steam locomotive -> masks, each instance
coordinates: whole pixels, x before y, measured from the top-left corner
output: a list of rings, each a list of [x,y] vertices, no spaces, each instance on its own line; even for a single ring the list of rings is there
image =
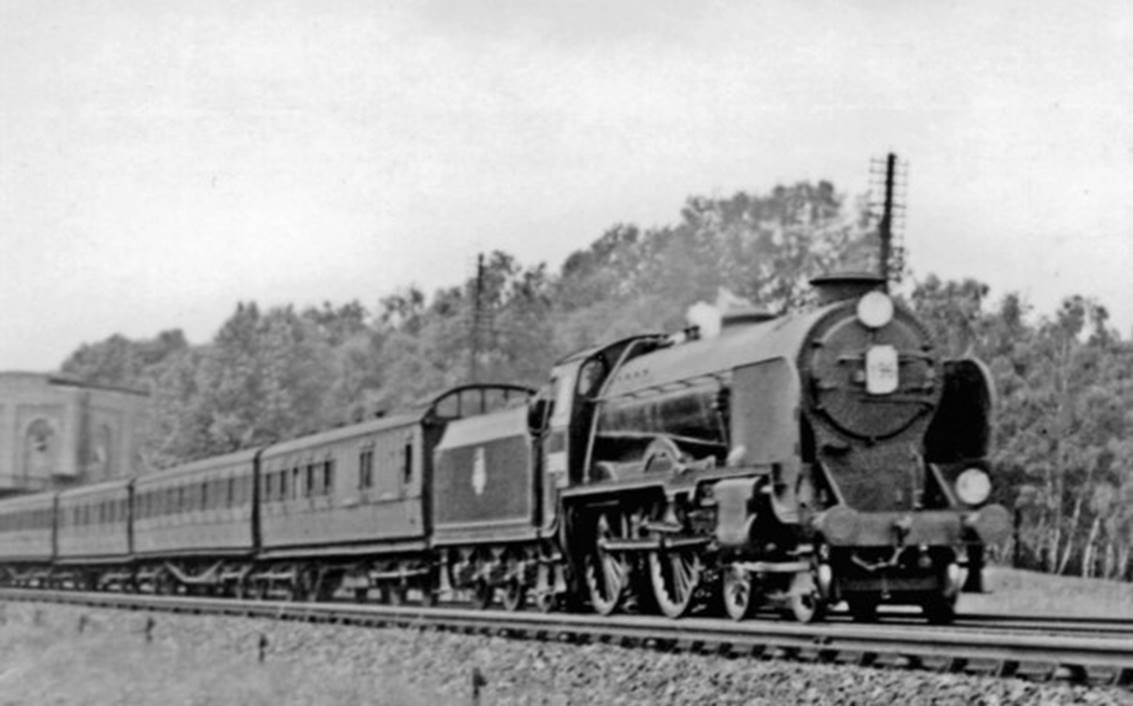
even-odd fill
[[[820,620],[829,606],[845,601],[856,620],[873,620],[879,603],[919,604],[930,622],[950,622],[961,587],[978,582],[983,546],[1003,540],[1010,527],[1006,509],[989,501],[992,488],[988,455],[993,392],[986,369],[976,360],[943,360],[922,323],[885,293],[883,280],[863,274],[816,278],[817,306],[779,317],[747,309],[724,316],[719,329],[640,335],[570,355],[557,363],[540,391],[513,385],[467,385],[447,391],[419,409],[138,478],[0,501],[0,583],[321,600],[348,590],[359,600],[432,602],[455,594],[514,609],[660,612],[673,618],[722,610],[737,621],[769,609],[803,622]]]

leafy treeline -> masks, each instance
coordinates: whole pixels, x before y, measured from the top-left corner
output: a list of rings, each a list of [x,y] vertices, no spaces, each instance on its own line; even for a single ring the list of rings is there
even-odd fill
[[[675,225],[649,229],[617,224],[553,272],[544,264],[524,265],[507,253],[495,252],[464,283],[428,294],[413,285],[378,298],[372,308],[359,302],[302,309],[241,303],[209,344],[191,346],[177,329],[136,342],[119,336],[81,347],[63,364],[63,371],[92,382],[149,388],[154,408],[146,453],[150,464],[158,467],[290,437],[383,412],[407,409],[446,387],[476,378],[541,385],[553,360],[579,348],[632,333],[680,329],[689,305],[737,295],[773,312],[807,304],[809,277],[837,269],[875,269],[876,238],[860,204],[850,203],[827,182],[777,187],[768,194],[688,198]],[[1054,315],[1033,317],[1017,295],[989,303],[986,286],[974,281],[943,282],[931,277],[909,288],[908,301],[932,326],[942,347],[952,355],[976,355],[990,364],[1000,395],[996,457],[1000,473],[999,500],[1020,509],[1022,560],[1053,570],[1130,577],[1133,526],[1133,347],[1107,328],[1105,309],[1094,301],[1073,296]]]

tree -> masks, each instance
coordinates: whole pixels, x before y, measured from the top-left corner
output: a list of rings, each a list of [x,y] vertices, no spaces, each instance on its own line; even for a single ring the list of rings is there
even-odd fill
[[[181,330],[174,329],[160,332],[154,339],[131,340],[119,334],[115,334],[100,342],[82,345],[61,364],[61,371],[87,383],[133,387],[147,390],[154,377],[160,375],[162,366],[166,361],[188,349],[188,344]]]

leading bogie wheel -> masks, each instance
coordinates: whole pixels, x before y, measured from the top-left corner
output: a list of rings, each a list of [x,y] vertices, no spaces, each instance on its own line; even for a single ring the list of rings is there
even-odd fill
[[[734,620],[739,621],[744,620],[752,616],[755,611],[756,601],[755,582],[748,572],[730,564],[722,570],[722,597],[726,613]]]
[[[825,600],[820,593],[812,571],[795,573],[790,586],[787,603],[787,609],[790,617],[796,621],[804,624],[823,621],[827,606]]]

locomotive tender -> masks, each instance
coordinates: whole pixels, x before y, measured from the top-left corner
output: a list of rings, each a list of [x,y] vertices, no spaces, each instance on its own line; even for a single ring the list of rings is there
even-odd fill
[[[553,367],[548,385],[537,393],[515,385],[470,385],[449,390],[419,410],[190,464],[153,476],[0,501],[0,581],[11,584],[184,591],[320,599],[341,590],[396,603],[414,595],[425,604],[458,591],[486,607],[499,597],[505,607],[655,611],[674,617],[721,607],[737,621],[769,607],[803,621],[819,620],[828,606],[845,600],[856,619],[871,620],[881,602],[920,604],[930,622],[948,622],[967,572],[978,579],[984,545],[999,542],[1009,530],[1008,512],[990,500],[988,453],[993,392],[984,367],[975,360],[943,361],[922,324],[888,296],[875,276],[842,276],[815,279],[819,304],[807,311],[774,317],[746,310],[724,318],[719,335],[640,335],[568,356]]]

